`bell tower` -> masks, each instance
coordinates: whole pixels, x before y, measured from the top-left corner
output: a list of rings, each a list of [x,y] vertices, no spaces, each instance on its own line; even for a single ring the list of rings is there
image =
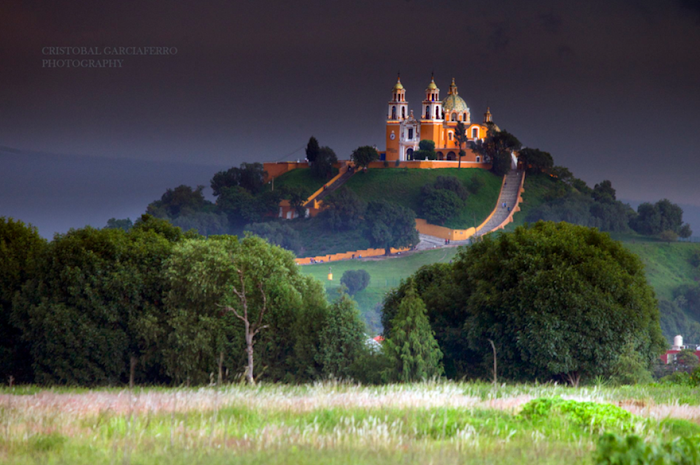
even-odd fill
[[[426,98],[422,103],[421,126],[421,138],[435,141],[436,148],[444,146],[442,126],[444,120],[442,104],[439,95],[440,90],[435,83],[433,74],[431,81],[426,89]]]
[[[386,153],[385,160],[392,161],[399,159],[399,146],[400,140],[401,122],[405,120],[408,116],[408,103],[405,97],[405,89],[401,83],[399,74],[396,83],[392,89],[392,98],[388,105],[386,131]]]

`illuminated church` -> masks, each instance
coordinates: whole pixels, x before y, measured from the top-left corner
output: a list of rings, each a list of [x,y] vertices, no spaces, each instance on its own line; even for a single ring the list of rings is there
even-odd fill
[[[412,160],[413,152],[418,150],[419,141],[426,139],[434,141],[438,160],[455,161],[459,158],[459,145],[455,136],[455,130],[459,121],[465,125],[468,141],[486,138],[488,128],[487,123],[492,123],[492,116],[489,110],[485,113],[483,123],[472,122],[469,108],[463,98],[458,95],[458,90],[453,78],[444,101],[440,99],[440,90],[436,85],[433,77],[425,91],[426,97],[422,102],[419,120],[414,117],[413,110],[409,111],[406,91],[402,84],[399,77],[392,90],[392,99],[388,104],[386,127],[386,151],[382,158],[388,161],[401,161]],[[481,157],[470,150],[468,142],[463,148],[467,154],[462,158],[462,163],[482,163]]]

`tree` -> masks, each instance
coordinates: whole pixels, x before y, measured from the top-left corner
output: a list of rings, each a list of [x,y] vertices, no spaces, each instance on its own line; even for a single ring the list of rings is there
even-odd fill
[[[693,372],[700,364],[700,361],[696,355],[694,350],[690,349],[682,349],[676,356],[674,362],[674,366],[679,370],[689,373]]]
[[[492,172],[497,175],[501,176],[506,174],[510,170],[512,153],[519,150],[522,145],[518,139],[513,135],[504,130],[498,131],[492,124],[488,131],[486,139],[482,141],[472,142],[472,149],[476,152],[483,156],[485,160],[489,160],[492,164]]]
[[[414,247],[419,241],[418,233],[415,228],[415,213],[411,210],[397,204],[385,201],[371,201],[368,205],[366,213],[366,220],[365,235],[373,247],[384,248],[388,256],[391,248]]]
[[[176,248],[169,263],[168,275],[176,293],[196,301],[212,296],[205,310],[209,320],[217,309],[233,315],[238,321],[239,332],[231,322],[229,334],[238,334],[243,341],[245,356],[245,378],[249,384],[255,384],[255,344],[262,331],[278,324],[277,319],[288,319],[289,309],[300,306],[301,292],[305,279],[300,275],[292,254],[255,236],[248,236],[241,241],[234,238],[221,237],[204,241],[189,241]],[[188,330],[190,336],[185,335],[181,345],[188,347],[196,333]],[[221,339],[227,338],[225,333],[215,332],[214,337]],[[171,306],[179,307],[177,300],[171,297]],[[292,317],[287,326],[288,332],[294,321]],[[222,350],[226,345],[223,340],[218,349]],[[294,347],[292,339],[287,346]],[[180,313],[188,313],[183,308]],[[275,344],[271,341],[265,345]]]
[[[365,326],[354,301],[341,291],[340,297],[331,305],[328,314],[327,321],[320,334],[320,348],[318,354],[318,361],[322,364],[324,376],[343,379],[350,377],[350,370],[354,362],[366,352],[365,345]]]
[[[311,171],[317,178],[326,179],[332,177],[334,165],[338,163],[337,157],[334,151],[330,147],[325,147],[320,148],[315,158],[313,163],[311,163]]]
[[[367,168],[371,162],[379,159],[379,155],[375,148],[368,146],[361,146],[356,149],[351,155],[351,159],[357,168]]]
[[[461,199],[452,191],[444,189],[432,189],[424,198],[422,207],[423,211],[423,215],[429,223],[443,225],[445,221],[455,216],[461,210],[465,202]]]
[[[133,223],[130,218],[122,219],[111,218],[107,222],[106,228],[113,229],[122,229],[125,231],[129,231],[133,227]]]
[[[431,140],[425,139],[419,142],[419,150],[415,151],[413,155],[413,160],[437,160],[437,155],[435,151],[435,142]]]
[[[661,199],[655,205],[647,202],[640,204],[637,211],[638,215],[630,221],[630,225],[636,232],[646,235],[657,235],[667,230],[673,231],[681,237],[690,237],[692,232],[687,224],[684,224],[682,219],[683,211],[681,207],[672,203],[667,199]]]
[[[385,342],[385,350],[388,357],[394,361],[393,369],[395,378],[402,382],[410,382],[422,380],[442,375],[443,371],[441,363],[442,353],[439,348],[426,315],[426,308],[422,300],[416,293],[414,287],[410,285],[399,305],[397,314],[392,321],[391,332]]]
[[[309,140],[305,151],[307,160],[311,165],[315,162],[318,155],[320,151],[320,147],[318,142],[316,138],[312,136]]]
[[[576,386],[581,378],[609,374],[621,355],[622,348],[629,342],[648,365],[665,347],[659,324],[659,314],[652,288],[648,285],[641,261],[620,244],[594,229],[562,223],[539,222],[531,227],[518,227],[513,234],[503,234],[494,239],[490,237],[461,251],[455,264],[454,280],[461,283],[468,317],[464,327],[472,349],[480,352],[485,364],[489,356],[486,341],[492,339],[498,349],[499,367],[511,379],[564,379]]]
[[[311,194],[312,194],[311,189],[304,185],[300,185],[296,186],[286,186],[282,192],[282,196],[289,201],[291,207],[294,208],[299,216],[304,217],[305,215],[305,209],[304,205]]]
[[[362,269],[358,270],[348,270],[344,272],[341,278],[341,284],[347,288],[348,294],[353,295],[365,289],[370,284],[370,275],[366,270]]]
[[[259,194],[263,190],[267,175],[261,163],[247,163],[243,162],[239,167],[233,167],[226,171],[221,171],[215,174],[211,181],[211,186],[214,196],[218,197],[225,188],[241,187],[253,195]]]
[[[613,203],[616,199],[616,192],[609,180],[603,180],[600,184],[596,184],[593,189],[592,196],[595,201],[603,203]]]
[[[365,213],[367,205],[354,191],[344,186],[343,186],[324,199],[324,203],[327,208],[322,211],[320,216],[323,218],[323,222],[333,231],[355,230],[361,225],[363,217]]]
[[[459,161],[458,168],[461,168],[461,161],[462,157],[466,155],[466,152],[462,149],[468,140],[466,128],[463,122],[459,121],[457,124],[455,131],[455,138],[458,143],[459,149]]]
[[[678,237],[678,234],[671,230],[664,230],[666,231],[662,231],[659,235],[659,239],[665,242],[669,243],[677,241]]]
[[[0,379],[7,381],[11,375],[17,383],[33,382],[32,363],[29,341],[22,340],[22,333],[19,327],[13,323],[13,298],[33,275],[36,265],[36,261],[46,246],[46,242],[39,234],[36,228],[32,226],[11,218],[0,217],[0,285]]]
[[[159,219],[144,215],[128,233],[120,229],[94,229],[89,227],[56,236],[38,258],[34,276],[26,283],[16,301],[14,317],[22,329],[24,340],[31,345],[36,381],[43,384],[112,385],[128,380],[132,385],[135,377],[151,373],[152,380],[160,380],[160,356],[153,348],[162,335],[164,288],[161,276],[164,262],[169,256],[173,243],[186,237],[181,230]],[[140,372],[136,374],[138,360],[142,360]]]
[[[547,173],[553,168],[553,159],[550,153],[542,151],[538,149],[524,148],[518,153],[518,161],[522,163],[527,173],[532,174],[543,172]]]
[[[275,221],[276,222],[255,223],[247,225],[245,231],[265,239],[272,244],[279,246],[296,254],[298,254],[302,247],[299,233],[285,222]]]

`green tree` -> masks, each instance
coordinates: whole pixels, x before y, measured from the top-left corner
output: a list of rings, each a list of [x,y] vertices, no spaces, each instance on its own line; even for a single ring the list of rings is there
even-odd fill
[[[395,378],[402,382],[409,382],[418,381],[442,375],[443,369],[441,364],[442,354],[438,346],[426,315],[426,307],[411,284],[398,307],[398,311],[392,322],[391,331],[384,345],[387,356],[394,361],[393,369]]]
[[[539,222],[531,227],[518,227],[513,234],[503,234],[494,239],[489,236],[459,253],[453,278],[463,286],[466,310],[470,314],[464,326],[472,348],[480,352],[484,362],[488,363],[487,339],[493,339],[498,349],[499,365],[507,377],[515,379],[564,379],[576,386],[581,377],[608,376],[621,355],[622,347],[630,343],[648,365],[665,347],[659,324],[659,314],[653,291],[647,282],[641,261],[620,244],[594,229],[562,223]]]
[[[125,231],[129,231],[133,227],[133,223],[130,218],[122,219],[111,218],[107,222],[106,228],[113,229],[122,229]]]
[[[341,284],[345,286],[347,289],[348,294],[353,295],[365,289],[370,284],[370,276],[368,272],[362,268],[358,270],[348,270],[344,272],[341,278]]]
[[[395,248],[414,247],[419,241],[418,233],[415,227],[415,213],[411,210],[397,204],[385,201],[371,201],[368,205],[366,213],[366,220],[365,235],[373,247],[384,248],[387,255],[390,255],[390,248]]]
[[[461,163],[462,157],[466,155],[466,153],[463,149],[464,145],[466,144],[468,139],[466,127],[462,121],[458,121],[455,131],[455,138],[458,144],[459,150],[459,159],[458,168],[461,168]]]
[[[600,184],[596,184],[593,189],[592,196],[595,201],[603,203],[613,203],[616,199],[616,192],[609,180],[603,180]]]
[[[334,165],[338,163],[337,157],[334,151],[330,147],[325,147],[320,148],[310,168],[312,173],[318,178],[327,179],[332,177]]]
[[[322,364],[324,376],[343,379],[349,377],[351,368],[357,359],[366,353],[365,344],[365,326],[354,301],[342,291],[337,300],[330,306],[326,324],[320,332],[320,348],[318,354],[318,361]]]
[[[324,203],[327,208],[323,211],[320,215],[326,225],[333,231],[355,230],[361,225],[363,217],[365,213],[367,205],[354,191],[344,186],[343,186],[324,199]]]
[[[161,278],[163,264],[172,249],[172,243],[185,237],[180,230],[161,220],[144,216],[128,234],[120,229],[94,229],[89,227],[56,236],[37,260],[36,273],[26,284],[17,302],[15,318],[22,326],[24,340],[31,344],[36,381],[43,384],[113,385],[128,380],[133,384],[135,375],[144,380],[147,372],[159,379],[159,354],[153,350],[154,344],[162,334],[162,304],[165,293]],[[168,232],[162,235],[156,231],[168,228]]]
[[[662,241],[669,243],[674,242],[678,240],[678,234],[675,232],[671,230],[664,230],[666,231],[662,231],[659,235],[659,239]]]
[[[371,162],[379,159],[379,155],[375,148],[368,146],[361,146],[356,149],[351,155],[351,159],[357,168],[367,168]]]
[[[682,349],[676,356],[674,362],[674,366],[679,370],[689,373],[693,372],[700,364],[700,361],[696,355],[694,350],[690,349]]]
[[[267,175],[262,163],[243,163],[238,167],[233,167],[226,171],[221,171],[215,174],[210,183],[214,196],[218,196],[222,193],[223,189],[237,187],[241,187],[253,195],[258,194],[263,191]]]
[[[431,140],[425,139],[419,142],[419,150],[415,151],[413,155],[413,160],[437,160],[437,155],[435,151],[435,142]]]
[[[646,203],[640,204],[637,211],[637,216],[630,221],[630,225],[636,232],[646,235],[658,235],[664,231],[669,230],[674,232],[684,238],[689,237],[693,234],[688,224],[683,224],[682,216],[683,212],[682,208],[666,199],[661,199],[656,204]]]
[[[423,215],[429,223],[443,225],[445,221],[455,216],[461,210],[464,205],[464,201],[457,196],[453,191],[442,189],[432,189],[424,198],[422,207],[423,211]]]
[[[311,165],[315,162],[318,155],[320,151],[320,147],[318,142],[316,138],[312,136],[309,140],[305,151],[307,160]]]
[[[8,382],[10,375],[19,383],[33,382],[32,363],[29,341],[23,340],[21,330],[12,322],[13,304],[13,299],[23,286],[33,275],[36,265],[36,260],[46,246],[46,241],[40,237],[36,228],[32,226],[11,218],[0,217],[0,285],[0,379]]]
[[[518,139],[512,134],[504,130],[497,130],[492,124],[488,131],[486,139],[482,141],[472,142],[472,149],[479,154],[492,163],[492,172],[497,175],[501,176],[507,174],[511,166],[511,154],[516,151],[520,150],[522,145]]]
[[[273,221],[262,223],[254,223],[246,226],[245,231],[265,239],[272,244],[279,246],[296,254],[302,249],[300,234],[287,223],[283,221]]]
[[[170,219],[176,218],[184,212],[211,211],[213,204],[205,199],[203,192],[204,186],[201,185],[194,189],[186,185],[181,185],[173,189],[167,189],[160,199],[149,204],[145,213],[161,218]]]
[[[533,174],[541,172],[547,173],[553,168],[553,159],[550,153],[542,151],[538,149],[524,148],[520,150],[518,157],[518,161],[522,163],[525,169],[528,174]]]
[[[242,347],[245,363],[245,378],[249,384],[255,384],[255,346],[260,338],[263,342],[263,358],[267,357],[271,365],[281,365],[285,358],[293,357],[295,341],[288,333],[295,326],[294,309],[299,308],[304,300],[303,291],[313,288],[306,277],[301,276],[292,254],[255,236],[249,236],[242,240],[222,237],[203,241],[188,241],[176,248],[169,263],[168,275],[175,293],[169,299],[171,307],[186,321],[171,334],[174,357],[180,359],[171,361],[174,368],[188,360],[190,372],[201,372],[207,361],[197,358],[201,350],[196,342],[202,338],[197,325],[203,326],[210,335],[203,338],[214,342],[205,358],[212,364],[226,347]],[[200,302],[195,311],[204,317],[195,314],[195,324],[188,323],[194,315],[188,309],[188,302]],[[229,322],[223,326],[215,322],[223,316]],[[187,298],[180,304],[179,296]]]

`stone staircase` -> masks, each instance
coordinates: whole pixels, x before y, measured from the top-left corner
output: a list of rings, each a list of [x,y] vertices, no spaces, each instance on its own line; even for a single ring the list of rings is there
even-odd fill
[[[476,233],[477,236],[489,233],[499,226],[510,215],[509,206],[511,211],[516,204],[518,198],[521,180],[524,173],[516,170],[511,170],[506,176],[506,180],[504,185],[501,190],[497,205],[496,212]],[[505,202],[506,207],[502,206]]]
[[[345,172],[322,192],[313,199],[318,201],[322,200],[329,195],[339,188],[353,176],[355,172],[352,168],[348,168]]]

